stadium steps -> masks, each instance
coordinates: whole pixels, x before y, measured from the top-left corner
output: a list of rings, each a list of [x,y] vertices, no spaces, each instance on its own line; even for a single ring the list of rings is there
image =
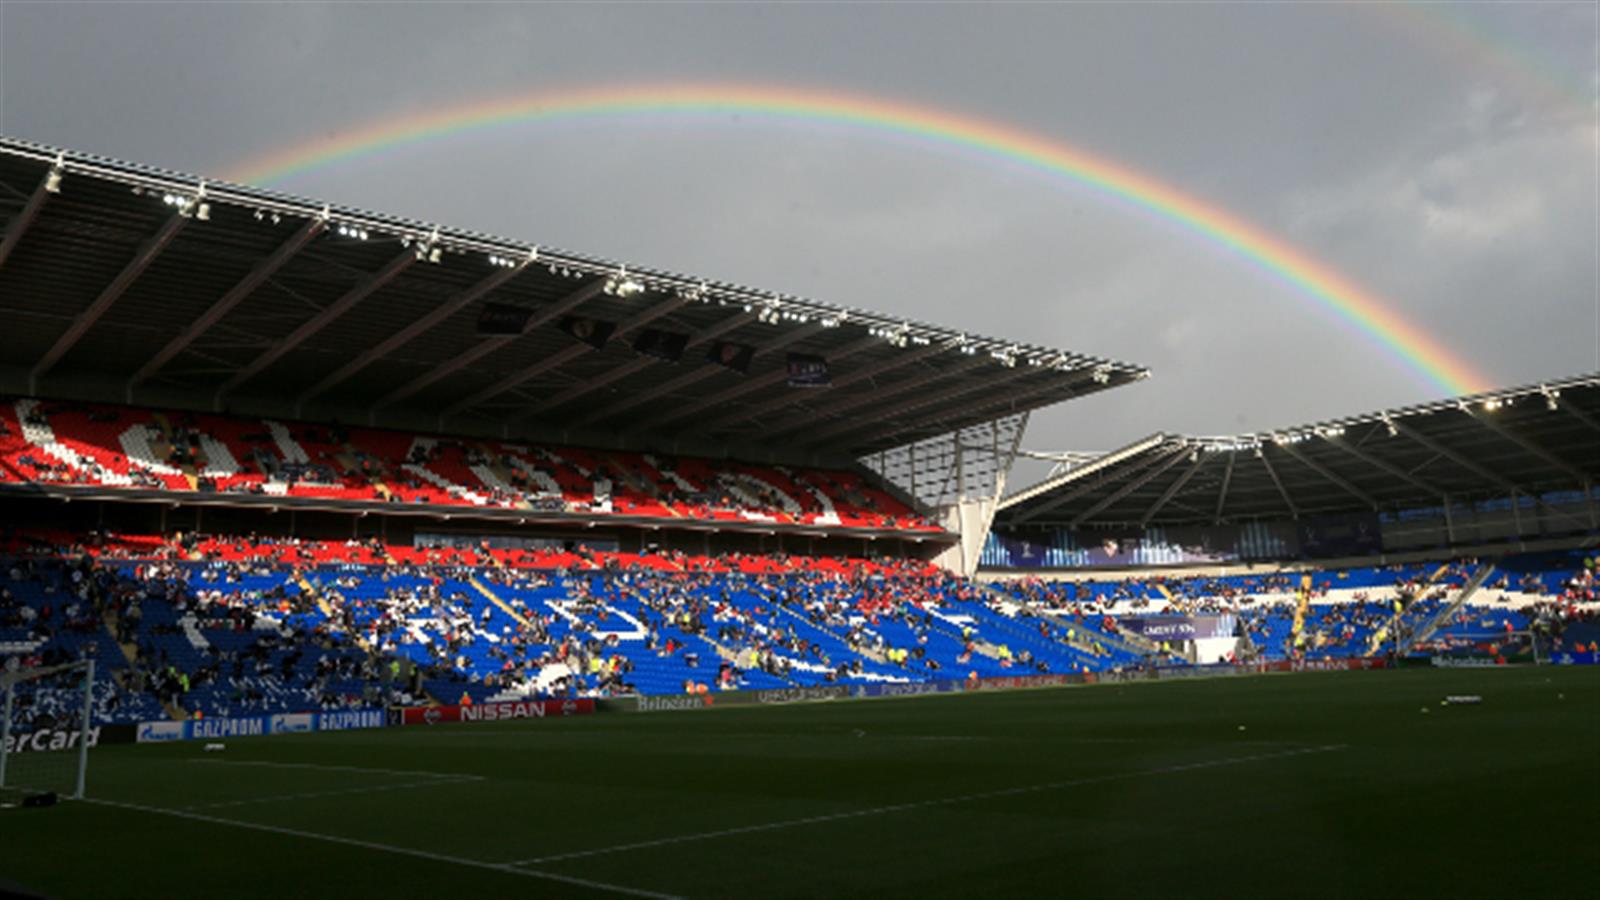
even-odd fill
[[[1466,605],[1470,599],[1488,580],[1495,572],[1494,564],[1485,564],[1471,579],[1453,602],[1445,606],[1404,641],[1399,650],[1400,655],[1407,653],[1415,643],[1428,640],[1439,628],[1442,623],[1447,621]]]
[[[801,613],[782,603],[774,603],[775,607],[800,622],[804,623],[806,627],[817,630],[839,642],[840,645],[849,646],[848,642],[843,637],[827,626],[813,622]],[[866,659],[885,665],[892,665],[885,654],[875,648],[869,647],[864,644],[856,648],[852,648],[852,652]]]
[[[1097,655],[1093,646],[1096,641],[1107,648],[1141,657],[1162,652],[1158,644],[1132,632],[1110,632],[1073,622],[1043,610],[1031,609],[1034,614],[1048,623],[1062,630],[1074,630],[1083,637],[1073,640],[1060,640],[1062,644],[1080,652],[1093,656]],[[1017,599],[996,590],[990,589],[1000,600],[1020,607],[1026,605]]]
[[[119,629],[120,621],[114,606],[108,606],[103,615],[103,622],[108,634],[112,638],[112,642],[116,645],[129,665],[134,666],[137,660],[137,649],[135,644],[118,642],[114,639]]]
[[[293,580],[306,594],[312,598],[331,626],[343,623],[338,613],[338,608],[327,599],[330,595],[338,601],[338,606],[343,607],[347,600],[339,592],[313,584],[302,573],[296,572]],[[366,654],[373,655],[376,651],[359,631],[355,630],[349,636]]]
[[[1163,583],[1157,582],[1156,587],[1158,591],[1166,600],[1170,608],[1176,604],[1176,600],[1167,586]]]
[[[483,597],[524,627],[531,627],[531,623],[521,614],[491,590],[474,575],[470,577],[468,583]]]
[[[1310,597],[1313,585],[1311,574],[1304,574],[1301,579],[1301,583],[1291,629],[1291,647],[1297,650],[1301,648],[1304,638],[1304,627],[1310,604]]]
[[[1377,628],[1371,636],[1363,656],[1370,657],[1377,655],[1385,641],[1396,632],[1411,604],[1404,604],[1400,609],[1396,610],[1387,622]],[[1441,565],[1430,574],[1427,580],[1411,601],[1412,604],[1421,602],[1438,581],[1449,573],[1450,568],[1448,563]],[[1412,640],[1408,638],[1403,646],[1408,648]]]
[[[129,672],[137,668],[138,653],[136,644],[119,642],[115,639],[120,621],[114,607],[108,606],[102,619],[109,641],[116,646],[127,663]],[[161,700],[161,704],[168,717],[175,721],[181,721],[188,718],[187,712],[180,706]],[[116,677],[114,672],[112,678]]]
[[[1375,629],[1369,637],[1367,645],[1362,654],[1365,658],[1375,656],[1381,649],[1384,642],[1394,630],[1404,613],[1404,608],[1392,614],[1387,622]]]
[[[157,425],[161,438],[160,444],[152,440],[151,449],[158,460],[170,459],[171,452],[176,448],[172,436],[174,430],[165,413],[156,413],[153,417]],[[198,472],[202,468],[194,463],[177,466],[187,484],[189,490],[196,490],[198,486]]]

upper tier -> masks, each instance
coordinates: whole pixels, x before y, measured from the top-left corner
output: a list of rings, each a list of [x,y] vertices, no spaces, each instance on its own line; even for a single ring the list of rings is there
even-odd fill
[[[24,398],[0,402],[0,482],[264,497],[527,512],[542,517],[621,517],[940,534],[942,530],[857,473],[632,453],[405,434],[374,429],[334,427]]]

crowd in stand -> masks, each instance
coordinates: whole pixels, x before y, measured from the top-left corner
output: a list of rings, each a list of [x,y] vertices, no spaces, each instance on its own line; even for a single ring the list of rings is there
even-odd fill
[[[58,535],[0,533],[0,653],[34,667],[93,656],[102,666],[97,714],[109,720],[159,714],[221,715],[500,696],[613,696],[627,693],[976,677],[980,674],[1078,672],[1175,660],[1162,648],[1121,630],[1118,617],[1156,609],[1174,614],[1231,613],[1240,619],[1243,655],[1367,655],[1384,631],[1438,619],[1481,565],[1472,559],[1439,565],[1182,580],[1130,579],[1115,583],[1010,582],[1000,593],[911,560],[855,560],[486,546],[392,547],[373,539],[330,542],[246,536],[88,534],[68,543]],[[1490,596],[1438,623],[1445,631],[1476,619],[1556,632],[1569,623],[1600,618],[1595,558],[1556,578],[1548,568],[1504,572],[1485,586],[1515,592],[1517,604]],[[1305,623],[1291,640],[1287,623],[1303,616]]]
[[[20,399],[0,404],[0,472],[20,480],[42,483],[319,498],[392,503],[485,506],[546,512],[616,513],[662,517],[735,518],[910,530],[938,530],[904,504],[848,473],[642,456],[634,454],[401,435],[364,429],[258,423],[189,413],[161,413],[69,402]],[[127,434],[137,434],[145,450],[130,449]]]
[[[689,685],[704,681],[725,688],[866,679],[911,680],[938,676],[947,664],[966,665],[983,652],[998,669],[1050,670],[1031,650],[985,645],[975,631],[934,615],[983,600],[985,592],[914,561],[821,560],[747,555],[707,556],[473,548],[393,548],[369,541],[326,543],[281,538],[87,535],[69,544],[13,533],[0,536],[0,551],[16,553],[0,608],[0,622],[22,631],[3,635],[50,644],[76,632],[101,634],[105,644],[76,648],[81,655],[99,654],[116,689],[153,696],[174,712],[213,715],[370,702],[364,691],[341,693],[335,683],[380,675],[388,661],[402,661],[418,676],[406,686],[416,698],[421,681],[544,695],[579,692],[601,696],[633,692],[635,665],[649,659],[675,667]],[[17,600],[11,588],[62,581],[92,585],[60,606]],[[955,659],[929,652],[930,640],[961,644]],[[485,604],[480,588],[504,600]]]
[[[1237,615],[1242,655],[1275,657],[1366,655],[1406,643],[1419,632],[1473,622],[1502,631],[1535,627],[1557,634],[1566,623],[1600,618],[1595,555],[1549,559],[1548,564],[1573,570],[1555,592],[1540,571],[1501,572],[1484,587],[1549,598],[1494,615],[1490,605],[1465,606],[1443,617],[1485,562],[1463,557],[1443,564],[1371,566],[1345,570],[1282,571],[1265,574],[1173,578],[1149,575],[1112,580],[1053,581],[1036,578],[1016,579],[1006,589],[1033,608],[1049,608],[1070,614],[1103,616],[1105,630],[1114,631],[1115,616],[1147,614],[1177,615],[1230,614]]]

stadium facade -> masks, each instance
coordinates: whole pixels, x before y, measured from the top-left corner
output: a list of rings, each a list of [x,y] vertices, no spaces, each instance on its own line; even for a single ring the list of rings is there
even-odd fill
[[[671,708],[747,692],[758,702],[1065,683],[1221,663],[1241,672],[1296,666],[1375,669],[1419,647],[1477,657],[1549,654],[1568,624],[1597,612],[1595,479],[1600,473],[1600,378],[1588,376],[1263,434],[1208,439],[1158,434],[1008,495],[1005,484],[1033,410],[1146,379],[1146,368],[10,140],[0,140],[0,307],[0,511],[0,653],[31,668],[22,734],[56,727],[85,694],[49,680],[56,666],[94,660],[91,720],[132,726],[148,740],[320,728],[320,716],[397,707],[397,724],[592,712],[600,699]],[[1006,575],[1076,573],[1077,579],[972,579],[981,561]]]
[[[982,562],[994,571],[1122,568],[1294,561],[1462,551],[1513,552],[1534,543],[1586,542],[1600,526],[1600,378],[1597,373],[1260,433],[1225,436],[1181,436],[1157,433],[1002,498]]]
[[[903,554],[948,545],[943,564],[970,573],[1030,411],[1148,377],[1142,367],[544,247],[13,140],[0,140],[0,181],[12,198],[0,234],[0,293],[9,319],[0,364],[0,391],[20,399],[86,402],[251,420],[382,430],[436,443],[441,437],[855,472],[941,527],[842,531],[788,517],[745,524],[743,531],[813,538],[863,535]],[[510,510],[471,503],[447,516],[503,529],[509,525],[611,527],[622,545],[644,540],[625,515],[597,521],[515,503]],[[62,499],[154,499],[189,506],[251,507],[251,497],[164,489],[150,495],[109,490],[89,477],[43,489],[36,478],[13,478],[33,494]],[[394,513],[395,506],[312,500],[290,491],[270,506],[314,513]],[[669,516],[685,528],[703,532],[705,523]],[[739,533],[741,523],[723,522],[714,533]],[[650,532],[677,530],[652,520]]]

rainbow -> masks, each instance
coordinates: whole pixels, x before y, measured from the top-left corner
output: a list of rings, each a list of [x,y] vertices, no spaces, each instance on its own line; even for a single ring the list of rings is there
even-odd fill
[[[1508,86],[1525,99],[1545,107],[1570,110],[1590,121],[1600,99],[1595,89],[1596,71],[1583,72],[1563,67],[1554,55],[1491,29],[1469,6],[1413,0],[1397,2],[1352,4],[1351,9],[1374,18],[1384,32],[1402,32],[1410,39],[1412,46],[1423,47],[1467,72],[1493,77],[1495,84]]]
[[[448,136],[521,123],[597,118],[610,119],[669,114],[738,114],[753,118],[842,126],[972,152],[1077,184],[1172,223],[1252,263],[1365,336],[1408,369],[1450,396],[1489,390],[1493,383],[1378,297],[1292,245],[1218,207],[1188,195],[1152,177],[1057,140],[956,113],[882,99],[778,86],[701,84],[592,87],[505,97],[377,121],[338,135],[290,146],[239,166],[227,177],[237,182],[264,185],[321,168]]]

